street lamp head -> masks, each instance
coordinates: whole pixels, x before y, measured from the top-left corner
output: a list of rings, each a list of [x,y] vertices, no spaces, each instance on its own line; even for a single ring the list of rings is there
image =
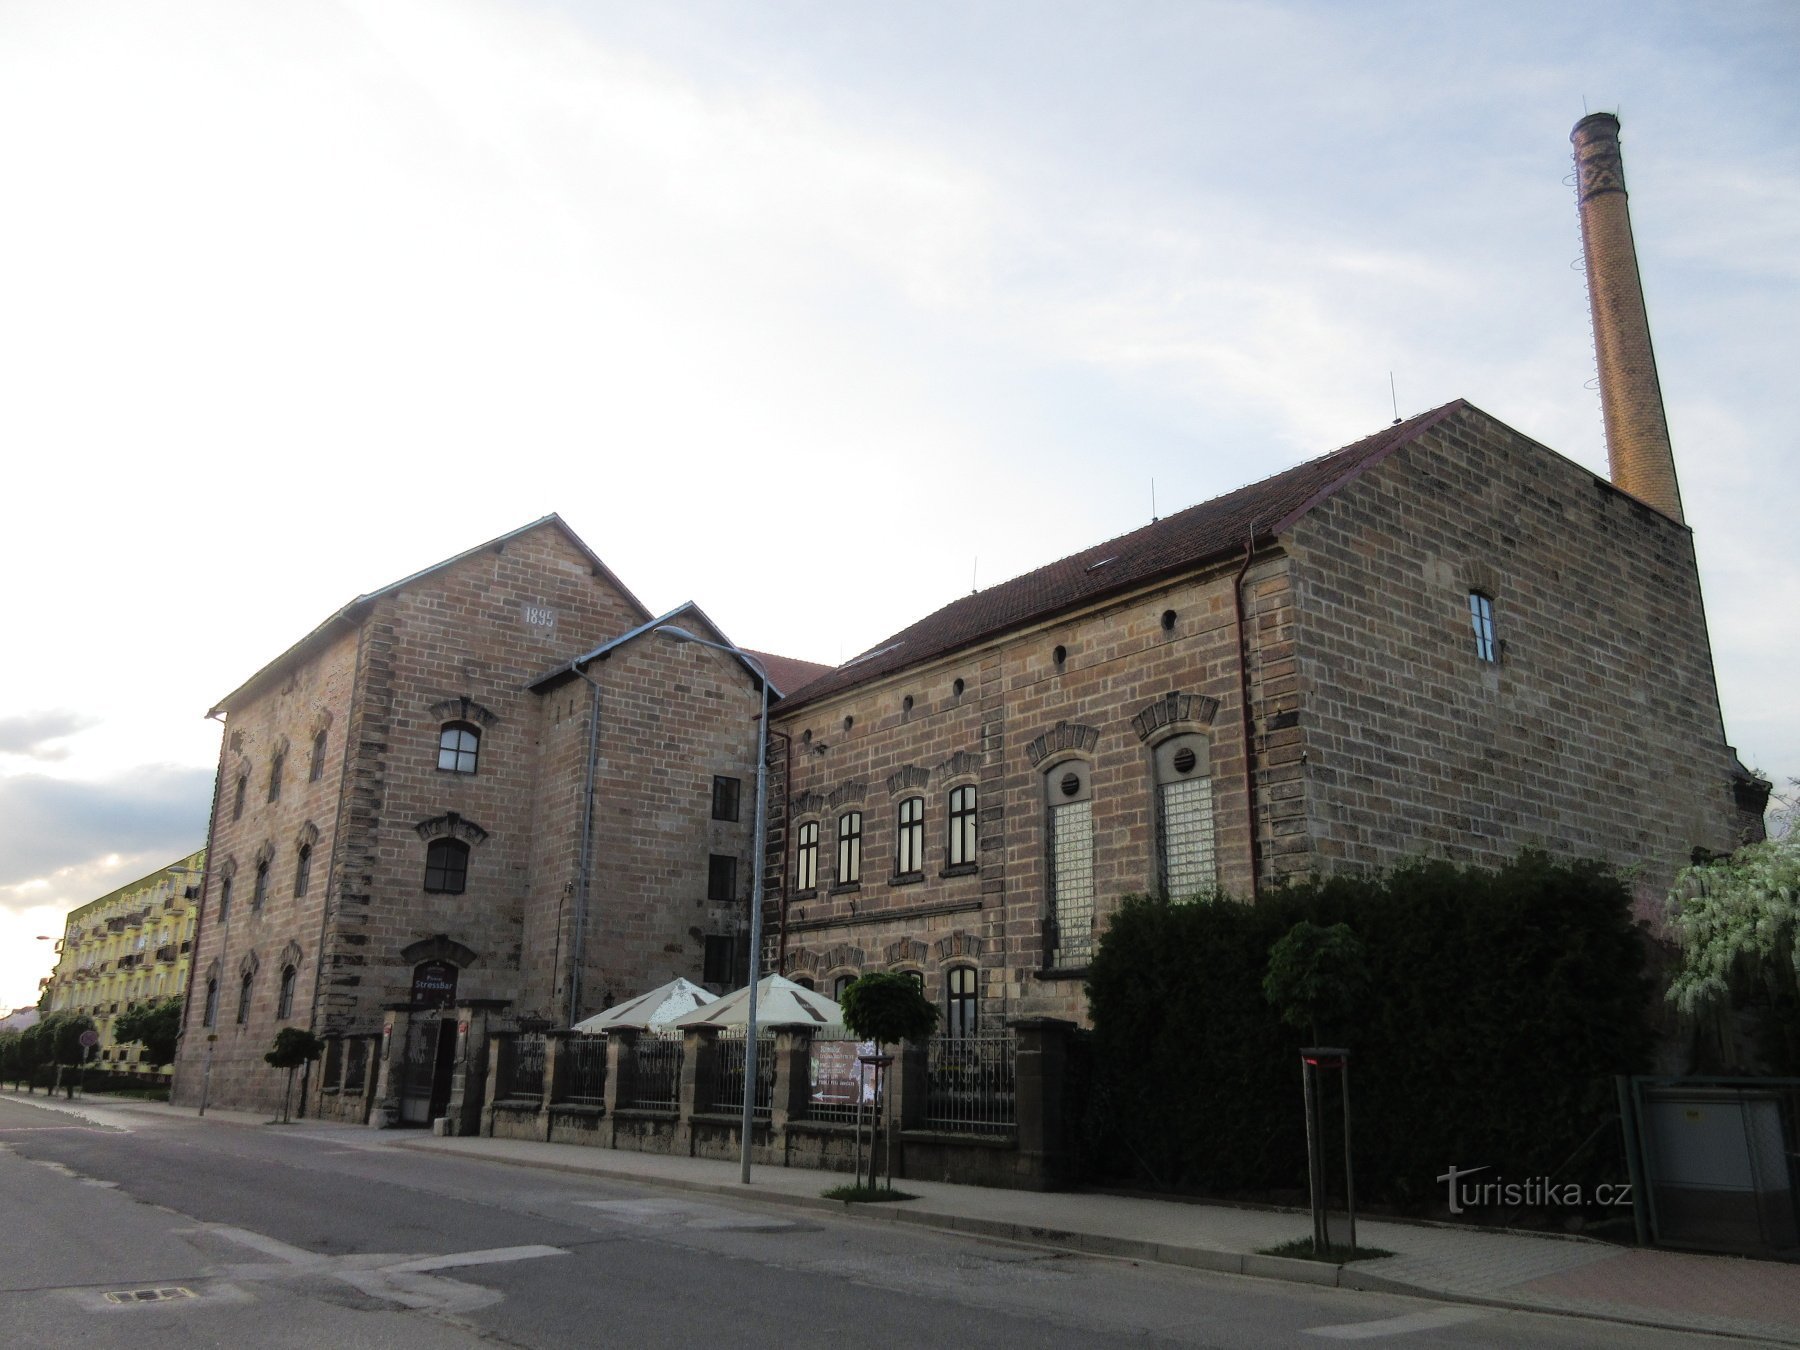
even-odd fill
[[[678,642],[697,643],[704,645],[713,645],[687,629],[675,624],[664,624],[658,626],[654,631],[659,635]]]

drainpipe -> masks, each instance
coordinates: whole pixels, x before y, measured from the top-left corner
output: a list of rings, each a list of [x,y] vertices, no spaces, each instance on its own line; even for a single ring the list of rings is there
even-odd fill
[[[579,1018],[579,1003],[586,920],[590,891],[595,786],[601,709],[602,686],[578,667],[572,667],[574,673],[589,685],[591,691],[588,744],[585,767],[581,843],[578,866],[576,907],[571,938],[571,953],[567,989],[568,1025],[572,1026]]]
[[[1242,586],[1252,559],[1255,536],[1254,521],[1246,541],[1244,558],[1234,577],[1233,596],[1239,661],[1238,666],[1242,720],[1243,762],[1243,780],[1248,832],[1248,851],[1250,870],[1250,898],[1255,898],[1258,886],[1259,856],[1257,833],[1258,826],[1254,782],[1251,762],[1253,734],[1250,680],[1248,668],[1248,641],[1242,591]]]
[[[200,968],[199,960],[212,875],[217,867],[213,851],[220,795],[229,741],[222,733],[219,765],[215,773],[215,786],[207,839],[206,863],[202,871],[200,902],[196,906],[196,925],[190,953],[188,983],[183,1006],[183,1040],[186,1036],[196,973]],[[215,1027],[202,1027],[207,1035],[198,1116],[204,1116],[210,1085]],[[220,963],[221,982],[224,975],[225,947],[229,937],[229,912],[222,928]],[[206,715],[208,719],[219,721],[224,733],[226,719],[219,715],[222,710],[215,708]],[[223,987],[221,983],[221,1002],[223,1002]]]
[[[784,743],[784,772],[782,781],[784,841],[783,853],[778,871],[781,889],[781,895],[777,959],[774,973],[785,975],[785,961],[790,890],[788,886],[786,836],[790,814],[786,798],[791,796],[792,751],[793,737],[786,733],[770,733],[780,735]],[[760,858],[757,865],[763,865]]]

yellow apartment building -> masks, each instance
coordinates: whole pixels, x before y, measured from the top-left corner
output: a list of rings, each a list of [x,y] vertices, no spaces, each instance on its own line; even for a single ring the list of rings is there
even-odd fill
[[[92,1061],[94,1066],[129,1073],[150,1073],[164,1067],[140,1064],[140,1045],[116,1046],[112,1029],[117,1016],[135,1005],[185,993],[189,976],[198,900],[206,855],[203,849],[74,909],[68,916],[55,970],[45,981],[50,997],[43,1005],[47,1012],[67,1012],[92,1017],[101,1037]]]

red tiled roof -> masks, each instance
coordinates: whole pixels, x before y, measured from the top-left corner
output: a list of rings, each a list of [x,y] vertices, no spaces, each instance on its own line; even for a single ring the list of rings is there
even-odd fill
[[[761,664],[768,675],[774,689],[779,692],[795,691],[834,669],[828,665],[750,649],[744,649]]]
[[[951,603],[801,688],[783,701],[787,710],[974,644],[1005,631],[1242,551],[1251,534],[1264,541],[1286,531],[1301,515],[1349,483],[1367,467],[1468,405],[1459,400],[1389,427],[1358,442]]]

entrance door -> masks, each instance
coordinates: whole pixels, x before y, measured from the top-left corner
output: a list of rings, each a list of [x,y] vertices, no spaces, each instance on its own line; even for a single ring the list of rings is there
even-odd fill
[[[456,1022],[450,1018],[437,1018],[415,1014],[409,1025],[401,1070],[400,1101],[400,1124],[426,1126],[448,1111],[456,1041]]]

